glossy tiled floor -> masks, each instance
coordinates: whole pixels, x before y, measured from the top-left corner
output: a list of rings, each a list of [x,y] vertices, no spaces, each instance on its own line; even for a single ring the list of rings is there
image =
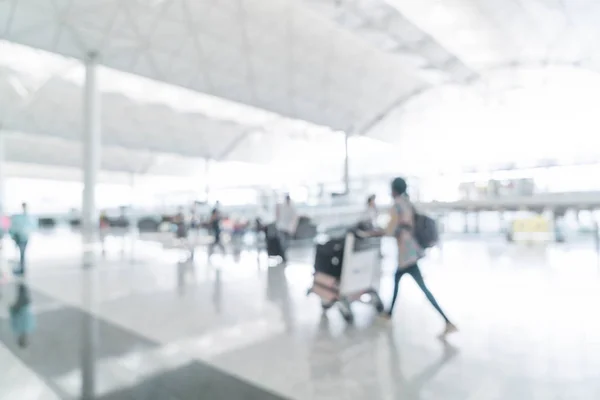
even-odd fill
[[[454,241],[445,243],[442,251],[430,255],[422,267],[428,285],[452,320],[462,329],[445,344],[436,338],[443,324],[409,277],[403,280],[396,314],[391,322],[378,318],[369,306],[355,305],[356,323],[348,327],[335,308],[322,316],[319,300],[305,295],[311,280],[310,253],[297,249],[288,268],[268,267],[266,260],[249,251],[238,259],[216,256],[211,264],[199,253],[194,264],[178,262],[181,254],[138,243],[134,246],[113,242],[95,268],[82,270],[77,250],[67,251],[74,237],[39,237],[32,243],[30,268],[24,284],[30,292],[37,325],[26,348],[19,347],[10,328],[8,308],[14,303],[18,282],[6,273],[0,297],[0,399],[91,399],[114,400],[144,399],[177,400],[200,399],[402,399],[463,400],[600,399],[600,316],[600,267],[591,246],[568,245],[546,249],[510,247],[500,242]],[[381,296],[389,303],[394,265],[391,257],[385,260]]]

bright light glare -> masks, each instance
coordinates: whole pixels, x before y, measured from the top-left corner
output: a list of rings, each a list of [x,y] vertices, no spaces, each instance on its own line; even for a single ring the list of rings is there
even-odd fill
[[[600,114],[596,109],[600,101],[600,75],[579,68],[555,68],[500,71],[489,76],[487,80],[468,88],[449,86],[434,90],[409,103],[406,107],[393,113],[372,132],[373,136],[388,140],[398,137],[402,167],[420,174],[444,171],[467,166],[486,168],[505,162],[525,162],[544,159],[554,159],[566,162],[600,155]]]

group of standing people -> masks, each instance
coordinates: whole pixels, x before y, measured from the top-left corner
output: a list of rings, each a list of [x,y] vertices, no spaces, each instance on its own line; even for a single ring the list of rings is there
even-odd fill
[[[191,216],[189,220],[186,217],[183,207],[180,207],[173,220],[175,228],[175,235],[177,239],[184,240],[188,240],[190,230],[198,231],[203,226],[207,228],[210,234],[213,238],[213,241],[210,245],[208,255],[210,256],[213,254],[215,247],[218,247],[224,255],[226,251],[222,239],[222,221],[223,217],[220,208],[219,202],[217,201],[211,211],[208,221],[202,222],[196,212],[195,207],[192,208]]]

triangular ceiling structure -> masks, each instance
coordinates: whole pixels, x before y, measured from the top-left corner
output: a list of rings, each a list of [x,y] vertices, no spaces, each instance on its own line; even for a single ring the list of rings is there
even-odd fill
[[[91,52],[98,52],[103,65],[271,111],[284,116],[347,131],[363,124],[399,97],[409,95],[429,83],[418,75],[417,69],[394,56],[378,49],[298,2],[281,0],[221,0],[217,1],[165,0],[152,1],[90,0],[61,1],[9,0],[0,3],[0,37],[8,40],[82,60]]]

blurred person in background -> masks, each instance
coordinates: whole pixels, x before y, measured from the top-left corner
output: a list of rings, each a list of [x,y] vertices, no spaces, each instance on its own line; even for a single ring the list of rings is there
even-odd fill
[[[197,210],[197,204],[195,201],[190,208],[189,233],[188,242],[190,246],[190,259],[193,260],[195,255],[195,249],[197,245],[200,234],[200,230],[202,223],[200,216]]]
[[[175,237],[177,245],[189,252],[187,260],[192,260],[194,256],[194,246],[190,243],[189,238],[189,234],[190,228],[188,219],[184,211],[184,207],[179,206],[177,214],[174,217],[172,221],[175,231]]]
[[[2,249],[4,236],[10,231],[11,221],[10,217],[3,214],[0,214],[0,249]]]
[[[222,242],[222,215],[220,209],[220,203],[217,201],[211,213],[208,223],[209,232],[213,235],[214,238],[212,243],[210,244],[209,249],[208,256],[210,257],[213,253],[215,247],[219,247],[223,255],[227,253]]]
[[[364,216],[363,218],[364,222],[370,222],[373,227],[377,227],[378,223],[377,220],[379,215],[376,204],[376,197],[374,194],[367,197],[367,204]]]
[[[244,239],[249,223],[243,217],[236,216],[233,220],[232,233],[231,238],[231,242],[233,246],[233,252],[236,257],[239,257],[241,253],[244,246]]]
[[[360,224],[361,224],[361,228],[374,231],[379,229],[379,224],[378,220],[379,214],[376,204],[376,195],[372,194],[367,199],[366,208],[364,214],[361,219]],[[383,253],[380,245],[379,252],[379,257],[383,259]]]
[[[108,218],[106,211],[102,210],[99,217],[99,226],[101,231],[106,230],[110,227],[109,219]]]
[[[178,211],[173,220],[173,223],[175,227],[175,237],[182,241],[186,241],[188,234],[188,227],[183,207],[178,207]]]
[[[193,233],[197,233],[201,226],[201,221],[200,216],[197,211],[197,207],[195,202],[191,207],[190,210],[190,228],[195,232]]]
[[[26,266],[26,252],[29,241],[30,235],[37,227],[37,221],[29,215],[27,205],[26,203],[22,203],[22,212],[14,215],[11,218],[10,234],[19,251],[19,262],[17,267],[15,267],[14,272],[17,275],[21,275],[25,274]]]
[[[11,219],[7,216],[0,212],[0,251],[2,251],[4,238],[7,233],[9,233],[11,223]],[[2,278],[3,274],[2,268],[0,268],[0,278]]]
[[[106,211],[103,210],[100,214],[99,221],[99,233],[102,249],[102,254],[105,255],[106,253],[105,244],[105,240],[110,227],[110,225]]]
[[[256,220],[255,218],[256,223],[257,231],[263,231],[266,226],[274,222],[273,213],[269,208],[269,204],[263,204],[258,207],[256,214]]]
[[[270,212],[268,204],[264,203],[261,205],[259,205],[254,222],[254,242],[256,249],[258,255],[261,251],[261,247],[266,245],[265,241],[266,239],[266,230],[268,225],[273,222],[273,214],[274,213]]]
[[[289,194],[286,195],[283,203],[278,205],[276,211],[276,225],[279,232],[282,243],[283,254],[282,259],[283,263],[287,263],[287,249],[288,249],[290,240],[294,237],[297,227],[298,221],[298,217],[296,209]]]

